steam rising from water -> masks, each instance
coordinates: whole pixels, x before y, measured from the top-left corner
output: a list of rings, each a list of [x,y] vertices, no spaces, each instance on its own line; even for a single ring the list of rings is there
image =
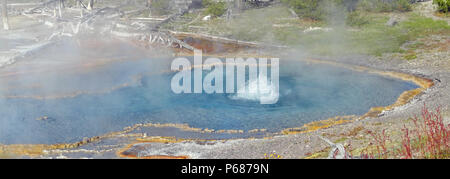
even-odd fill
[[[260,80],[262,76],[259,76],[258,79],[252,80],[254,81],[247,82],[245,86],[240,89],[238,89],[237,93],[233,95],[228,96],[234,100],[242,100],[257,101],[259,102],[262,98],[266,98],[270,101],[275,101],[279,98],[278,90],[276,90],[276,86],[269,80]]]
[[[116,44],[107,48],[101,48],[105,44],[99,43],[86,49],[80,48],[76,51],[72,51],[68,48],[63,52],[70,57],[70,53],[78,54],[77,58],[69,60],[68,66],[77,65],[81,68],[57,70],[64,61],[56,58],[65,46],[53,46],[42,53],[31,63],[20,62],[10,67],[0,70],[0,81],[18,82],[15,88],[6,87],[0,90],[1,96],[33,94],[46,96],[56,93],[86,90],[110,89],[111,85],[124,82],[135,76],[142,76],[136,84],[113,89],[103,93],[89,93],[55,99],[13,98],[0,98],[0,143],[7,144],[21,143],[46,144],[72,142],[80,141],[84,137],[98,136],[113,131],[120,131],[125,127],[140,123],[165,123],[188,124],[193,127],[215,129],[240,129],[245,131],[264,128],[271,132],[276,132],[284,128],[301,126],[306,123],[339,115],[364,114],[372,106],[385,106],[393,103],[403,91],[416,88],[413,84],[384,78],[374,75],[322,65],[308,65],[300,61],[292,61],[280,60],[280,70],[279,101],[272,105],[263,105],[258,102],[262,97],[278,97],[270,81],[258,85],[262,78],[248,82],[245,89],[238,89],[239,94],[174,94],[170,89],[170,65],[171,59],[154,57],[147,57],[144,53]],[[121,53],[127,60],[103,61],[100,66],[80,65],[102,61],[100,57],[105,54],[85,53],[93,51],[98,52],[108,52],[117,56]],[[32,73],[25,73],[36,68],[44,68],[48,71]],[[22,69],[24,73],[11,73]]]

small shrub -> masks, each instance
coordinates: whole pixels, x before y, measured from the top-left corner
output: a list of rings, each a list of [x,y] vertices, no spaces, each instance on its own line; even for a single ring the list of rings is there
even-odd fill
[[[214,17],[219,17],[223,15],[227,10],[226,3],[224,2],[215,2],[211,0],[203,0],[202,3],[203,6],[206,7],[206,13],[209,14]]]
[[[321,20],[324,18],[324,14],[323,9],[320,8],[320,4],[322,0],[281,0],[282,3],[293,9],[296,13],[298,15],[305,18],[309,18],[315,20]]]
[[[444,13],[448,13],[450,10],[450,0],[433,0],[433,4],[436,4],[438,7],[438,11]]]
[[[157,15],[164,15],[169,13],[170,11],[170,1],[164,0],[153,0],[151,6],[150,11],[151,9],[152,14]]]
[[[357,11],[352,12],[348,13],[346,21],[346,24],[350,26],[355,26],[360,27],[369,23],[369,19],[365,16],[361,15],[362,14]]]
[[[207,7],[213,4],[215,2],[212,0],[202,0],[202,5],[203,7]]]
[[[404,12],[411,11],[412,9],[411,5],[409,0],[396,0],[398,1],[394,1],[393,6],[393,10],[400,11],[400,12]]]
[[[415,125],[415,130],[410,131],[416,133],[412,137],[405,135],[403,138],[404,141],[411,141],[407,147],[408,143],[403,142],[404,144],[400,150],[403,158],[449,158],[450,152],[450,125],[445,125],[444,121],[439,108],[434,111],[429,111],[425,104],[422,110],[421,119],[416,116],[412,119]],[[411,150],[411,153],[407,153],[407,150]],[[404,126],[406,133],[408,130]]]
[[[388,0],[390,1],[382,0],[281,0],[281,2],[294,10],[300,17],[313,19],[314,20],[324,20],[331,17],[335,16],[336,14],[332,9],[341,8],[346,10],[347,12],[352,13],[358,10],[362,11],[371,12],[391,12],[395,11],[404,12],[411,11],[412,9],[410,0]],[[356,25],[359,25],[360,22],[365,23],[363,18],[358,20],[359,16],[352,16],[358,19],[353,19]]]
[[[393,0],[389,1],[381,0],[360,0],[358,3],[357,8],[364,11],[373,12],[391,12],[395,11],[404,12],[410,11],[412,10],[411,3],[409,0]]]
[[[375,140],[375,144],[377,151],[377,157],[381,158],[385,158],[385,160],[388,156],[388,154],[387,141],[389,140],[389,136],[387,135],[385,130],[383,130],[381,134],[378,134],[371,131],[368,131],[368,135],[369,133],[373,138]]]

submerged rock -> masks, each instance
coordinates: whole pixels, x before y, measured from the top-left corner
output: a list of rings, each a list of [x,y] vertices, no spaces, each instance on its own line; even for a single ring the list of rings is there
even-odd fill
[[[47,116],[43,116],[38,118],[35,120],[41,121],[45,121],[49,119],[49,117]]]

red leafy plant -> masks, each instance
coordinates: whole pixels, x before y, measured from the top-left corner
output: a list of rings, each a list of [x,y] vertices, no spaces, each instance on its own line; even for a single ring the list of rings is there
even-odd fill
[[[402,129],[401,145],[396,147],[388,147],[386,143],[390,140],[384,129],[381,134],[377,134],[371,131],[367,131],[375,141],[373,145],[375,146],[376,150],[375,152],[368,152],[368,150],[363,151],[360,158],[384,158],[419,159],[419,158],[426,159],[433,159],[450,158],[449,138],[450,136],[450,124],[446,125],[445,124],[439,107],[434,111],[430,111],[424,103],[420,117],[416,115],[412,118],[411,118],[414,124],[412,129],[407,128],[405,124]]]
[[[402,146],[398,151],[401,157],[406,159],[419,158],[427,158],[431,159],[442,158],[449,158],[450,156],[449,140],[450,134],[450,125],[445,125],[441,111],[439,107],[435,111],[431,111],[424,105],[421,114],[421,118],[417,117],[417,115],[412,119],[414,123],[415,128],[414,130],[410,130],[404,126],[402,130],[404,134],[402,138]]]

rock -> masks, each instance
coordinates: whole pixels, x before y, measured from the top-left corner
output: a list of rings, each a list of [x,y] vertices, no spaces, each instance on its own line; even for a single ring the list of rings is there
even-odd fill
[[[204,17],[201,19],[204,21],[209,21],[211,19],[211,15],[208,15]]]
[[[332,145],[332,149],[331,149],[327,158],[330,159],[348,159],[352,158],[350,157],[345,149],[345,147],[341,144],[334,144],[336,145]]]
[[[325,138],[321,136],[317,136],[321,139],[330,145],[332,149],[331,149],[327,158],[330,159],[350,159],[351,157],[346,150],[344,146],[345,145],[340,144],[336,144],[332,142],[328,139]]]
[[[82,139],[82,143],[85,144],[90,142],[90,139],[87,137],[85,137]]]
[[[395,26],[399,23],[399,19],[396,17],[392,17],[386,22],[386,26],[392,26],[390,27]]]
[[[315,27],[310,27],[306,29],[302,32],[307,33],[315,31],[319,31],[328,32],[333,30],[333,28],[329,28]]]
[[[289,12],[291,13],[292,17],[297,18],[298,20],[299,17],[295,11],[291,8],[289,8]]]

